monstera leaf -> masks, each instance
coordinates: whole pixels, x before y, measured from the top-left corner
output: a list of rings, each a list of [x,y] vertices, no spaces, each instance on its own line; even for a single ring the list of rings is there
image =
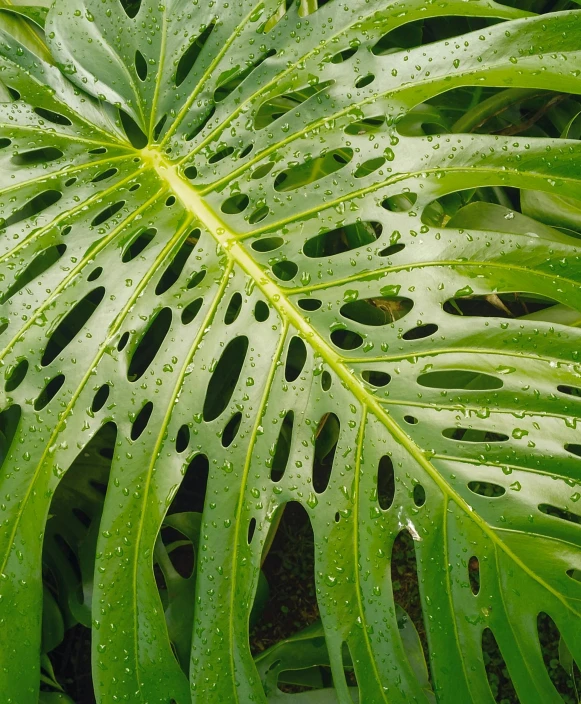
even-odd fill
[[[53,494],[67,470],[104,424],[116,425],[114,454],[95,552],[92,613],[93,673],[97,702],[266,702],[265,690],[249,648],[248,625],[268,531],[286,502],[299,501],[308,512],[315,536],[317,595],[334,687],[324,701],[405,704],[431,701],[402,640],[390,580],[391,548],[402,530],[414,538],[434,694],[439,703],[492,702],[482,651],[483,635],[493,632],[521,702],[551,704],[562,701],[544,667],[536,626],[539,611],[550,615],[573,659],[581,662],[581,488],[581,334],[575,326],[581,306],[580,238],[528,218],[515,228],[510,208],[490,219],[468,215],[458,227],[450,217],[476,189],[504,187],[576,202],[581,182],[581,144],[574,140],[422,131],[423,121],[443,125],[436,111],[415,109],[443,92],[474,87],[581,92],[581,9],[535,17],[488,0],[337,0],[280,4],[279,0],[141,0],[57,0],[45,19],[46,46],[0,23],[0,77],[11,99],[0,105],[2,415],[0,571],[0,688],[4,702],[28,704],[39,700],[43,537]],[[188,468],[203,456],[209,468],[197,564],[189,683],[173,652],[152,561],[160,527]],[[417,46],[399,40],[408,23],[439,17],[477,17],[472,33]],[[7,13],[37,39],[43,12]],[[344,652],[353,664],[355,680],[344,675]]]

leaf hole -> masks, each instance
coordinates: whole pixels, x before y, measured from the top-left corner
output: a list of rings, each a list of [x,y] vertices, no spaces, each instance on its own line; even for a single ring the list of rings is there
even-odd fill
[[[328,257],[354,250],[372,243],[381,235],[383,228],[382,224],[376,221],[362,221],[325,232],[307,240],[303,247],[303,253],[310,258]]]
[[[153,133],[153,138],[156,142],[159,138],[167,121],[168,114],[166,113],[159,119],[154,128]]]
[[[242,297],[240,293],[236,291],[231,298],[226,311],[224,319],[224,323],[228,325],[232,324],[238,317],[241,311],[242,305]]]
[[[262,165],[255,169],[251,174],[251,178],[256,180],[264,178],[271,170],[274,166],[274,162],[269,162]]]
[[[290,339],[285,366],[285,378],[287,382],[294,382],[299,376],[304,367],[307,356],[307,350],[304,341],[299,336],[295,336]]]
[[[237,194],[228,198],[222,203],[221,210],[226,214],[238,214],[244,211],[249,204],[249,197],[245,194]]]
[[[110,168],[102,172],[101,172],[92,179],[92,182],[97,183],[108,179],[118,173],[118,168]]]
[[[405,415],[404,417],[404,421],[410,425],[414,425],[418,424],[419,420],[415,417],[410,415]]]
[[[581,388],[573,386],[565,385],[559,385],[557,388],[558,391],[565,394],[577,397],[581,397]]]
[[[35,107],[34,112],[41,117],[53,123],[65,126],[70,126],[73,124],[72,121],[63,115],[47,109],[39,107]]]
[[[445,389],[450,390],[454,389],[474,391],[500,389],[503,385],[503,381],[496,377],[484,373],[461,370],[444,370],[425,373],[420,375],[417,380],[418,384],[427,388]]]
[[[131,357],[127,373],[127,377],[130,382],[134,382],[142,377],[154,360],[161,348],[170,328],[172,320],[172,312],[170,308],[165,307],[156,314],[143,334],[134,351]]]
[[[438,330],[438,325],[431,323],[423,325],[417,326],[409,330],[401,336],[405,340],[414,340],[423,339],[431,336],[435,334]]]
[[[364,370],[362,373],[362,377],[364,381],[373,386],[380,388],[387,386],[391,382],[391,377],[388,373],[380,371],[372,370]]]
[[[481,429],[461,428],[448,428],[441,432],[444,437],[458,441],[478,443],[495,443],[504,442],[509,439],[508,435]]]
[[[379,131],[386,121],[385,115],[378,115],[373,117],[365,118],[352,122],[344,128],[344,132],[349,135],[361,135],[373,133]]]
[[[61,321],[50,335],[41,360],[41,365],[46,366],[52,362],[77,336],[82,329],[87,323],[104,298],[105,292],[105,287],[97,287],[80,300],[66,316]]]
[[[340,309],[340,314],[344,317],[360,324],[370,326],[381,326],[390,324],[402,318],[412,310],[414,303],[411,299],[402,297],[373,297],[375,298],[361,299],[344,304]]]
[[[355,87],[359,89],[363,88],[371,84],[375,79],[375,75],[370,73],[358,79],[355,83]]]
[[[359,46],[352,46],[341,51],[336,53],[331,57],[330,62],[334,64],[338,64],[343,63],[347,61],[351,58],[357,53]]]
[[[228,406],[240,377],[248,349],[248,337],[239,335],[228,343],[215,367],[208,384],[203,410],[203,419],[207,422],[211,422],[220,416]]]
[[[135,258],[145,250],[157,233],[156,228],[149,228],[138,233],[125,247],[122,254],[122,262],[127,263]]]
[[[410,211],[417,200],[417,194],[409,192],[402,192],[402,193],[385,198],[380,205],[385,209],[391,212],[406,212]]]
[[[449,314],[458,316],[515,319],[545,310],[559,304],[554,299],[525,292],[510,292],[473,295],[468,293],[471,289],[466,287],[467,295],[457,296],[446,301],[443,306],[443,310]]]
[[[376,158],[368,160],[364,162],[358,167],[354,173],[354,178],[362,178],[367,176],[373,173],[382,167],[386,162],[386,157],[376,157]]]
[[[191,435],[189,426],[187,424],[183,424],[179,429],[176,435],[175,448],[176,446],[176,452],[180,453],[184,452],[187,448],[189,444]]]
[[[9,394],[18,388],[24,380],[28,371],[29,363],[27,359],[20,359],[18,363],[7,370],[5,387],[5,391]]]
[[[539,511],[544,514],[565,521],[576,524],[581,524],[581,516],[564,509],[559,508],[548,504],[543,503],[538,506]]]
[[[186,167],[183,172],[185,177],[190,180],[195,180],[198,174],[198,170],[196,166],[192,165]]]
[[[193,229],[187,236],[174,256],[171,262],[164,272],[156,286],[155,295],[161,295],[171,288],[178,280],[189,258],[196,246],[201,233],[199,229]]]
[[[135,53],[134,61],[136,72],[138,76],[141,81],[145,81],[147,79],[148,71],[148,65],[146,59],[138,48]]]
[[[331,150],[317,157],[307,160],[301,164],[292,167],[279,173],[274,182],[274,189],[278,192],[286,192],[296,190],[304,186],[312,184],[329,175],[334,173],[343,168],[350,162],[353,157],[353,150],[350,148],[339,149]]]
[[[129,333],[130,332],[126,331],[121,336],[117,345],[117,349],[118,351],[122,351],[124,349],[127,344],[129,340]]]
[[[267,304],[263,301],[260,300],[255,303],[254,314],[255,320],[258,322],[265,322],[269,318],[270,314],[270,310]]]
[[[50,402],[58,393],[65,381],[65,377],[64,374],[59,374],[48,382],[43,390],[36,400],[33,408],[37,411],[41,410],[47,406]]]
[[[148,143],[148,139],[144,132],[134,119],[129,114],[122,110],[118,109],[119,118],[124,131],[128,139],[134,148],[140,150],[146,147]],[[138,157],[135,158],[139,161]]]
[[[217,163],[221,161],[230,155],[234,152],[234,147],[230,146],[231,147],[225,147],[213,154],[208,160],[208,164],[213,164]]]
[[[41,193],[30,200],[20,208],[16,210],[4,221],[0,220],[0,226],[7,228],[29,218],[36,216],[56,203],[61,199],[62,195],[61,191],[49,190]]]
[[[241,412],[236,412],[238,413],[234,414],[225,427],[222,434],[221,441],[223,447],[229,447],[235,439],[238,432],[241,424],[242,416]]]
[[[474,595],[478,595],[480,588],[480,572],[479,561],[476,556],[470,556],[468,563],[468,574],[469,582],[471,590]]]
[[[279,482],[284,475],[290,455],[292,440],[294,421],[294,411],[287,411],[281,425],[270,465],[270,477],[272,482]]]
[[[321,376],[321,386],[322,390],[326,392],[327,391],[331,388],[332,384],[332,378],[329,372],[325,370],[324,370]]]
[[[263,205],[254,210],[249,217],[248,222],[253,225],[258,223],[265,219],[269,215],[270,211],[269,206]]]
[[[426,501],[426,493],[424,487],[420,484],[416,484],[414,487],[412,492],[414,504],[418,507],[422,507]]]
[[[105,383],[98,389],[93,398],[91,406],[91,412],[96,413],[102,409],[105,405],[109,397],[110,391],[109,384]]]
[[[305,299],[300,299],[298,302],[298,306],[303,310],[309,312],[313,312],[321,308],[323,302],[317,299],[307,298]]]
[[[142,408],[137,415],[132,425],[130,436],[132,441],[136,441],[140,437],[147,427],[153,411],[153,403],[149,400]]]
[[[176,197],[172,195],[166,199],[165,204],[168,208],[169,207],[173,206],[176,202]]]
[[[11,158],[11,162],[15,165],[32,167],[41,164],[45,164],[60,159],[64,154],[61,150],[54,147],[44,147],[18,153]]]
[[[43,273],[60,260],[67,248],[63,243],[58,245],[54,245],[42,251],[34,257],[24,271],[19,274],[14,282],[6,292],[0,298],[0,303],[4,303],[12,298],[32,281],[40,278]]]
[[[175,83],[176,87],[180,86],[186,79],[192,70],[203,48],[207,42],[214,28],[214,23],[210,23],[193,41],[184,52],[178,62],[175,75]]]
[[[254,146],[253,144],[249,144],[239,152],[237,156],[238,159],[242,159],[246,157],[253,150]]]
[[[378,256],[383,257],[391,256],[397,254],[405,249],[405,244],[397,243],[390,246],[382,250],[378,254]]]
[[[313,470],[313,487],[316,493],[321,494],[326,490],[329,484],[333,465],[340,434],[340,422],[337,416],[333,413],[327,413],[321,419],[317,427],[315,434],[315,440]]]
[[[377,484],[377,496],[379,505],[382,510],[387,510],[392,506],[395,495],[395,474],[392,460],[387,454],[381,457],[378,465]]]
[[[138,13],[140,9],[142,0],[120,0],[121,5],[129,18],[134,18]]]
[[[126,202],[127,201],[120,201],[110,205],[102,211],[92,220],[91,224],[92,228],[103,224],[110,219],[115,215],[122,209]]]
[[[273,251],[280,247],[284,244],[284,239],[281,237],[267,237],[254,241],[251,246],[255,251],[260,252],[268,252]]]
[[[275,277],[282,281],[289,281],[293,279],[296,275],[298,271],[298,266],[295,262],[284,260],[276,263],[272,266],[272,271]]]
[[[475,494],[489,498],[498,498],[504,495],[506,492],[505,488],[497,484],[484,481],[473,481],[468,483],[468,488]]]
[[[214,105],[208,112],[200,121],[196,127],[186,136],[186,141],[192,141],[197,135],[201,133],[208,124],[214,115],[216,110]]]
[[[100,277],[103,272],[103,268],[99,266],[98,265],[87,277],[87,281],[91,282],[92,281],[96,280]]]
[[[581,457],[581,444],[568,443],[564,445],[564,449],[568,452],[576,456]]]
[[[331,334],[331,340],[335,346],[342,350],[348,351],[356,349],[363,344],[363,340],[362,336],[355,332],[344,329],[333,330]]]
[[[203,298],[199,297],[187,305],[183,310],[181,316],[181,322],[185,325],[187,325],[193,321],[199,312],[202,306],[203,302]]]
[[[256,113],[254,120],[254,129],[260,130],[274,123],[292,110],[296,110],[310,98],[319,93],[335,82],[330,80],[311,85],[303,86],[292,92],[278,95],[270,98],[261,104]]]
[[[256,527],[256,518],[252,517],[249,523],[248,529],[247,540],[247,541],[249,545],[250,545],[254,536]]]

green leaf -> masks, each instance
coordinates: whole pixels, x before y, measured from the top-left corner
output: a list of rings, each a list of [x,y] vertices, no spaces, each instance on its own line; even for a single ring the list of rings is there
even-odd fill
[[[126,11],[116,0],[57,0],[45,23],[51,60],[8,25],[0,25],[0,69],[13,101],[0,104],[1,356],[5,379],[0,416],[2,447],[0,560],[2,629],[25,637],[7,639],[0,650],[0,688],[6,701],[37,704],[40,676],[43,536],[53,522],[62,526],[89,489],[79,481],[61,508],[50,504],[90,441],[109,423],[117,429],[103,511],[93,502],[86,532],[71,523],[69,535],[85,565],[80,576],[62,579],[58,597],[87,610],[85,597],[92,593],[93,682],[98,703],[267,702],[287,695],[265,692],[249,647],[249,624],[270,526],[286,503],[298,500],[309,514],[316,545],[316,587],[324,644],[335,687],[312,695],[323,701],[405,704],[434,701],[426,685],[415,633],[399,627],[390,575],[392,545],[402,530],[413,536],[433,690],[438,703],[493,702],[482,651],[483,630],[492,630],[521,703],[560,704],[533,633],[539,611],[550,614],[577,663],[581,658],[580,447],[581,332],[566,316],[581,311],[579,238],[539,225],[513,227],[497,215],[460,225],[468,199],[485,194],[502,204],[517,189],[570,200],[579,197],[581,146],[576,140],[476,134],[432,134],[446,110],[418,115],[417,107],[457,88],[472,103],[479,89],[534,89],[579,94],[580,10],[536,16],[488,1],[438,3],[347,0],[281,5],[278,0],[222,2],[143,1]],[[160,531],[178,491],[194,482],[200,495],[206,480],[193,460],[207,457],[208,475],[199,534],[177,528],[198,549],[194,582],[172,581],[171,546],[164,546]],[[476,31],[400,50],[385,37],[410,23],[438,17],[478,18]],[[186,632],[169,590],[179,583]],[[357,689],[344,676],[344,652],[353,665]],[[477,594],[468,569],[475,561],[480,567]]]

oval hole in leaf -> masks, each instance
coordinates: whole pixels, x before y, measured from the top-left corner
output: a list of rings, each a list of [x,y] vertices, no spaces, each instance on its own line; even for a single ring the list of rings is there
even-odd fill
[[[569,443],[565,444],[564,449],[568,452],[576,456],[581,457],[581,444],[580,444]]]
[[[95,227],[104,223],[111,218],[121,210],[125,204],[126,201],[120,201],[110,205],[98,214],[91,222],[91,226]]]
[[[34,112],[41,117],[53,123],[61,125],[70,126],[73,124],[70,119],[63,115],[47,109],[40,107],[35,107]]]
[[[255,320],[258,322],[264,322],[268,319],[270,314],[270,310],[267,304],[263,301],[260,300],[255,303],[254,314]]]
[[[176,452],[180,453],[184,452],[187,448],[189,444],[191,435],[189,426],[187,424],[183,424],[179,429],[176,438],[175,444],[176,448]]]
[[[441,432],[444,437],[455,440],[464,442],[485,443],[493,443],[504,442],[509,439],[508,435],[496,432],[488,431],[481,429],[459,428],[448,428]]]
[[[581,516],[564,509],[559,508],[548,504],[543,503],[538,506],[539,511],[544,514],[550,516],[569,522],[577,524],[581,524]]]
[[[372,326],[381,326],[390,324],[402,318],[412,310],[414,304],[411,299],[403,297],[373,297],[375,298],[361,299],[344,304],[339,311],[342,316],[363,325]]]
[[[255,531],[256,527],[256,518],[253,517],[249,522],[247,540],[248,544],[250,544],[251,543],[254,536]]]
[[[187,285],[187,290],[194,288],[200,284],[204,279],[208,270],[203,269],[198,272],[195,272],[190,278]]]
[[[340,349],[348,351],[351,350],[356,349],[363,344],[363,340],[362,336],[355,332],[343,329],[332,331],[331,336],[331,341]]]
[[[406,212],[410,211],[417,200],[417,194],[409,192],[405,192],[385,198],[381,204],[383,208],[391,212]]]
[[[41,410],[46,407],[57,394],[60,389],[65,382],[65,378],[64,374],[59,374],[48,382],[43,390],[36,400],[33,408],[37,411]]]
[[[21,207],[15,211],[3,222],[0,219],[0,226],[7,228],[24,220],[40,214],[42,212],[60,200],[62,196],[61,191],[51,190],[47,190],[34,197]]]
[[[121,5],[129,18],[134,18],[138,13],[141,6],[142,0],[120,0]]]
[[[295,262],[289,261],[284,260],[276,263],[272,267],[272,272],[279,280],[284,281],[289,281],[296,276],[298,270],[298,266]]]
[[[497,498],[502,496],[506,493],[506,489],[498,484],[482,481],[473,481],[468,483],[468,488],[475,494],[489,498]]]
[[[474,595],[478,595],[480,588],[480,570],[479,561],[476,556],[470,556],[468,563],[468,574],[470,586],[471,590]]]
[[[32,281],[39,279],[41,275],[57,262],[63,255],[67,248],[65,244],[58,244],[50,247],[42,251],[34,257],[28,266],[19,274],[14,282],[6,292],[0,298],[0,302],[4,303],[12,298]]]
[[[431,323],[419,326],[410,329],[402,336],[404,340],[414,340],[426,338],[436,333],[438,329],[438,325]]]
[[[171,513],[191,512],[201,513],[204,508],[209,472],[209,462],[208,457],[204,454],[196,454],[191,460],[186,468],[183,472],[184,476],[177,492],[173,499],[170,509]]]
[[[308,240],[303,246],[303,253],[310,258],[318,258],[331,256],[354,250],[360,247],[368,245],[375,241],[381,235],[383,228],[382,224],[376,221],[363,221],[324,232]]]
[[[333,55],[330,60],[332,64],[337,64],[342,63],[348,60],[356,54],[358,50],[358,46],[354,46],[345,49]]]
[[[261,252],[268,252],[273,251],[280,247],[284,244],[284,239],[281,237],[269,237],[260,239],[253,242],[251,246],[254,251]]]
[[[559,385],[557,388],[558,391],[565,394],[581,398],[581,387],[578,387],[566,385]]]
[[[298,302],[298,306],[303,310],[309,312],[313,312],[319,309],[322,305],[322,301],[315,299],[307,298],[305,299],[300,299]]]
[[[46,366],[52,362],[76,337],[91,317],[103,299],[105,294],[105,287],[98,287],[89,293],[76,304],[73,308],[61,321],[53,332],[51,333],[41,360],[41,365]]]
[[[496,377],[479,372],[475,372],[463,370],[444,370],[425,373],[420,375],[417,380],[418,384],[427,388],[446,389],[487,390],[498,389],[503,386],[503,381]]]
[[[112,177],[118,172],[118,168],[110,168],[100,173],[91,180],[95,183],[102,181]]]
[[[518,318],[550,308],[559,304],[556,300],[543,296],[522,292],[497,292],[487,294],[457,296],[446,301],[443,306],[444,311],[452,315],[459,315],[469,317],[507,318]]]
[[[391,459],[388,455],[383,455],[380,460],[378,465],[377,486],[377,495],[379,504],[382,510],[388,510],[393,503],[395,495],[395,477],[393,463]]]
[[[289,344],[285,367],[285,378],[287,382],[293,382],[298,378],[305,364],[307,356],[307,350],[304,341],[299,336],[293,336]]]
[[[234,147],[230,146],[231,147],[226,147],[213,154],[208,160],[208,163],[211,164],[217,163],[230,155],[234,152]]]
[[[426,495],[424,487],[420,484],[415,484],[413,491],[413,497],[414,503],[418,508],[424,505],[426,501]]]
[[[396,243],[382,250],[378,254],[378,256],[383,257],[391,256],[400,252],[405,249],[405,244],[401,243]]]
[[[368,383],[375,387],[380,388],[387,386],[391,382],[391,377],[388,373],[380,371],[372,370],[364,370],[362,373],[362,378]]]
[[[52,147],[45,147],[18,153],[11,158],[11,162],[15,165],[20,166],[34,166],[40,164],[45,164],[59,159],[63,156],[63,152],[59,149]]]
[[[290,454],[294,422],[294,411],[287,411],[280,428],[272,460],[270,477],[273,482],[279,482],[284,475]]]
[[[160,310],[155,316],[142,336],[135,349],[131,357],[127,374],[128,381],[134,382],[141,378],[153,361],[158,353],[169,331],[172,320],[172,313],[170,308],[167,307]]]
[[[27,359],[20,359],[17,364],[9,369],[6,376],[5,390],[8,394],[17,389],[24,380],[29,368],[29,363]]]
[[[224,319],[224,323],[227,325],[232,324],[238,317],[240,313],[242,306],[242,297],[240,293],[236,291],[231,298],[226,311]]]
[[[194,139],[197,135],[201,133],[203,129],[207,126],[214,114],[216,110],[215,106],[212,106],[208,112],[200,121],[194,128],[186,137],[186,141],[190,141]]]
[[[386,121],[385,115],[379,115],[354,121],[345,127],[344,132],[349,135],[361,135],[376,132],[381,128]]]
[[[196,229],[189,233],[163,274],[156,286],[155,294],[160,295],[171,288],[179,278],[190,256],[196,247],[200,234],[200,230]]]
[[[316,182],[325,177],[340,170],[352,160],[354,151],[350,148],[332,150],[315,158],[308,160],[301,164],[292,167],[279,173],[274,182],[274,189],[278,192],[288,192]]]
[[[327,489],[330,479],[335,455],[340,434],[340,422],[337,416],[333,413],[328,413],[322,417],[317,427],[315,434],[315,443],[313,469],[313,487],[316,493],[321,494]]]
[[[142,408],[133,422],[130,436],[133,441],[137,440],[145,430],[151,417],[153,410],[153,403],[149,400]]]
[[[128,245],[124,248],[122,256],[122,262],[126,263],[134,259],[146,248],[156,235],[157,231],[155,228],[149,228],[137,234]]]
[[[190,323],[194,320],[201,308],[203,303],[203,298],[199,297],[187,305],[183,310],[181,316],[181,320],[184,325],[186,325]]]
[[[270,212],[270,209],[265,205],[259,207],[251,213],[248,219],[249,224],[256,224],[260,222],[266,218]]]
[[[410,415],[405,415],[403,419],[404,419],[404,421],[410,425],[414,425],[418,424],[419,420],[415,417]]]
[[[232,416],[232,417],[228,422],[222,434],[221,442],[223,447],[229,447],[234,440],[239,430],[242,418],[242,414],[238,412]]]
[[[325,370],[324,370],[321,376],[321,387],[323,391],[327,391],[331,388],[332,382],[332,378],[329,372]]]
[[[375,75],[370,73],[358,79],[355,83],[355,87],[359,89],[363,88],[371,84],[375,79]]]
[[[210,36],[214,28],[214,23],[210,23],[201,34],[197,36],[184,52],[181,57],[178,63],[175,75],[175,83],[176,87],[182,84],[187,78],[194,66],[197,59]]]
[[[91,406],[91,411],[95,413],[101,410],[104,406],[108,398],[110,393],[110,389],[109,385],[105,383],[98,389],[93,399]]]
[[[386,162],[385,157],[376,157],[376,158],[363,162],[356,170],[354,173],[354,178],[362,178],[369,175],[373,173],[382,167]]]
[[[191,165],[184,169],[184,175],[187,179],[192,180],[193,180],[197,177],[198,173],[196,166],[192,165]]]
[[[134,148],[139,150],[145,148],[148,142],[148,138],[134,119],[129,114],[118,108],[118,112],[121,123],[127,137]]]
[[[148,65],[146,59],[138,48],[135,53],[134,61],[136,72],[138,76],[141,81],[145,81],[147,77],[148,71]]]
[[[239,379],[245,360],[248,348],[248,337],[239,335],[229,342],[216,365],[208,384],[203,410],[203,419],[207,422],[213,421],[223,413],[229,404]]]
[[[225,214],[238,214],[244,211],[247,207],[249,203],[249,197],[245,194],[236,194],[226,199],[222,204],[221,209]]]

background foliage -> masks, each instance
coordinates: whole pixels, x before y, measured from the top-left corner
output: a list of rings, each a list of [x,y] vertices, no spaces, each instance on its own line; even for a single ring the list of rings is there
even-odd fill
[[[391,0],[210,1],[57,0],[55,4],[0,1],[0,218],[0,362],[2,369],[0,512],[0,687],[7,704],[70,702],[326,702],[553,703],[579,701],[581,565],[580,298],[581,12],[573,3]]]

